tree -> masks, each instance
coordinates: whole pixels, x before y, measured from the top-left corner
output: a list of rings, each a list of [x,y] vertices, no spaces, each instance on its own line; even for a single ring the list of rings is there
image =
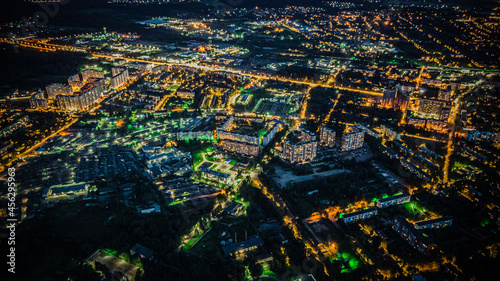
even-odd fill
[[[249,270],[251,274],[253,277],[257,277],[263,274],[263,268],[261,264],[259,263],[254,263],[249,265]]]

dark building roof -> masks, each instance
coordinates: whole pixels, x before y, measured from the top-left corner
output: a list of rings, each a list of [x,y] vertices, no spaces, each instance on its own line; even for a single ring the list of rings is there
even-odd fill
[[[202,170],[210,169],[213,165],[213,164],[209,162],[205,162],[199,166],[199,169]]]
[[[201,172],[213,175],[217,177],[226,178],[227,178],[231,175],[224,173],[208,169],[200,169]]]
[[[239,208],[240,208],[244,205],[238,202],[234,201],[233,201],[229,206],[225,208],[225,211],[233,215],[236,215],[237,212]]]
[[[228,255],[236,252],[240,250],[248,249],[249,248],[263,245],[263,240],[259,237],[255,237],[257,238],[252,238],[242,242],[228,245],[223,248],[225,254]]]
[[[80,184],[76,184],[58,187],[57,186],[53,187],[52,188],[52,194],[54,195],[62,193],[74,192],[83,190],[86,188],[86,184],[84,183]]]
[[[406,219],[404,216],[399,215],[394,218],[399,221],[401,224],[401,226],[405,228],[416,237],[417,240],[423,242],[428,245],[432,244],[432,240],[426,237],[417,229],[416,229],[414,225],[408,221]]]
[[[414,225],[419,226],[421,226],[431,224],[437,223],[445,221],[451,220],[454,218],[450,216],[445,216],[440,218],[429,220],[419,222]]]
[[[372,212],[377,210],[377,208],[373,207],[363,210],[347,214],[344,214],[342,217],[342,219],[344,219],[355,216],[366,213]]]
[[[385,202],[395,200],[409,196],[411,196],[407,193],[403,193],[405,194],[402,194],[394,196],[389,197],[387,198],[377,200],[382,203]]]
[[[147,259],[151,259],[153,257],[154,253],[152,250],[146,247],[139,244],[136,244],[135,246],[131,248],[131,252],[134,252]]]

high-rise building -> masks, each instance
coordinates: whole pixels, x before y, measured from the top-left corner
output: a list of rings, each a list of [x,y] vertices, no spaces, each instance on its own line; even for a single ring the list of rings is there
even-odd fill
[[[383,93],[382,104],[383,107],[392,107],[393,100],[395,99],[396,95],[396,89],[385,89]]]
[[[102,81],[100,81],[93,83],[81,88],[81,91],[74,93],[70,95],[57,95],[56,98],[58,106],[61,110],[70,111],[81,111],[86,109],[98,101],[102,97],[103,93],[103,86],[102,79],[98,79]]]
[[[419,99],[417,111],[417,115],[420,117],[431,119],[439,119],[441,116],[442,110],[445,105],[445,102],[441,100],[429,99]]]
[[[377,204],[376,204],[378,208],[385,208],[394,205],[403,204],[409,202],[410,202],[411,196],[410,194],[406,193],[402,194],[389,197],[382,199],[377,200]]]
[[[317,149],[317,141],[313,140],[314,141],[300,142],[295,142],[290,139],[286,139],[283,146],[283,152],[282,157],[286,160],[292,163],[303,163],[312,161],[316,157]]]
[[[232,140],[242,142],[251,143],[249,144],[259,145],[260,141],[259,137],[257,136],[241,134],[227,131],[219,131],[217,132],[219,140]]]
[[[227,151],[242,155],[247,156],[257,157],[259,155],[260,151],[260,147],[257,145],[241,142],[229,140],[223,140],[222,143],[221,148]]]
[[[225,131],[229,129],[233,123],[233,116],[231,115],[227,116],[226,116],[222,122],[221,122],[217,128],[218,131]]]
[[[300,133],[299,139],[304,142],[313,141],[317,140],[316,139],[316,134],[312,132],[305,128],[304,124],[303,124],[299,126],[299,130],[301,134]]]
[[[262,145],[265,146],[269,144],[276,134],[280,131],[281,127],[282,126],[278,123],[275,123],[268,132],[266,132],[262,139]]]
[[[80,94],[79,93],[75,93],[71,95],[60,95],[56,96],[56,98],[58,106],[61,110],[68,111],[79,111],[83,110],[81,100]]]
[[[12,134],[19,129],[25,126],[29,123],[30,120],[28,115],[21,115],[21,113],[16,113],[10,117],[7,118],[7,120],[13,119],[15,120],[2,129],[0,131],[0,137],[6,137]],[[16,119],[18,116],[22,116],[20,118]]]
[[[426,129],[431,130],[439,131],[443,130],[444,127],[445,129],[446,123],[445,121],[429,119],[426,123]]]
[[[438,99],[441,100],[446,101],[450,101],[451,99],[451,87],[449,87],[445,89],[441,89],[439,90]]]
[[[334,129],[325,126],[321,126],[320,131],[320,143],[325,146],[330,147],[334,147],[335,145],[335,143],[336,133]]]
[[[35,94],[30,97],[29,101],[31,108],[38,109],[44,109],[48,108],[48,101],[46,100],[38,94]]]
[[[98,94],[99,98],[103,96],[106,89],[104,78],[91,78],[88,80],[88,84],[93,88],[95,88],[95,90]]]
[[[82,70],[82,79],[83,83],[85,83],[91,78],[96,78],[100,79],[104,78],[104,74],[102,71],[94,69],[86,69]]]
[[[54,83],[47,86],[46,85],[46,90],[48,99],[55,99],[57,95],[70,95],[74,92],[72,87],[68,85],[58,83]]]
[[[356,126],[349,126],[349,132],[344,133],[342,134],[341,145],[341,151],[349,151],[354,150],[360,148],[364,145],[364,136],[365,132],[358,127]]]
[[[391,108],[404,110],[405,109],[409,107],[410,97],[408,92],[403,89],[407,89],[405,88],[404,88],[398,85],[396,89],[388,89],[384,90],[382,101],[382,106]]]
[[[342,215],[341,219],[347,224],[354,222],[358,220],[363,220],[371,217],[377,215],[378,211],[376,207],[372,207],[367,209],[347,214]]]
[[[407,120],[407,124],[416,127],[422,128],[426,126],[426,123],[427,119],[414,117],[408,117]],[[391,139],[393,138],[394,134],[391,135],[389,130],[391,130],[392,129],[387,129],[386,131],[386,135]]]
[[[180,90],[182,91],[177,91],[176,95],[181,98],[186,99],[194,99],[195,95],[195,93],[194,91],[184,90]]]
[[[365,131],[365,134],[369,135],[376,138],[380,138],[381,136],[381,134],[373,129],[363,124],[359,124],[357,125],[360,129]]]
[[[81,80],[79,75],[77,74],[76,74],[69,77],[68,82],[69,86],[70,86],[74,89],[78,89],[82,87],[83,86],[83,82]]]
[[[459,82],[450,82],[450,87],[452,91],[456,91],[460,90],[461,87],[461,83]]]
[[[452,225],[453,221],[453,217],[447,216],[436,219],[429,220],[416,223],[415,224],[415,228],[418,229],[438,229],[448,227]]]
[[[129,72],[127,68],[112,68],[112,73],[113,77],[111,79],[111,87],[115,89],[116,89],[124,85],[129,79]]]

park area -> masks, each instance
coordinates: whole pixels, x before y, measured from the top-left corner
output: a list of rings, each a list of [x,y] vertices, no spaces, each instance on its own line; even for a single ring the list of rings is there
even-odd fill
[[[253,112],[254,111],[256,114],[263,114],[280,115],[284,115],[288,114],[293,113],[295,105],[287,103],[281,102],[276,101],[272,99],[261,99],[254,108]]]
[[[91,264],[97,268],[96,263],[99,263],[107,267],[110,273],[114,276],[119,275],[128,280],[133,281],[135,278],[139,267],[136,266],[126,261],[108,253],[102,250],[98,250],[89,257],[86,261]]]

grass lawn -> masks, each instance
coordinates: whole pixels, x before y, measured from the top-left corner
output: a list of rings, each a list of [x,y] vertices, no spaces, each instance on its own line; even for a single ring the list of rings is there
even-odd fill
[[[181,84],[172,84],[168,90],[170,91],[174,91],[178,89],[179,88]]]
[[[187,242],[182,248],[182,250],[186,251],[190,249],[191,249],[192,246],[201,238],[203,234],[199,234],[201,235],[196,235]]]
[[[204,161],[203,156],[203,150],[195,150],[192,155],[193,159],[193,168],[195,169]]]

